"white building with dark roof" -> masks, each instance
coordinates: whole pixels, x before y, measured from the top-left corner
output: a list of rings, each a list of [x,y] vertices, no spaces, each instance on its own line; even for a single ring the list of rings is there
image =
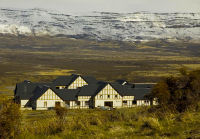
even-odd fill
[[[121,108],[125,107],[146,106],[151,105],[150,100],[146,99],[145,96],[150,93],[152,86],[151,84],[131,84],[126,81],[121,80],[119,83],[119,80],[113,83],[98,81],[92,77],[73,74],[70,76],[61,76],[54,80],[50,83],[36,83],[29,81],[25,81],[17,84],[15,91],[15,101],[21,105],[22,109],[47,110],[53,108],[57,105],[71,109],[76,109],[83,108],[81,109],[104,107]]]

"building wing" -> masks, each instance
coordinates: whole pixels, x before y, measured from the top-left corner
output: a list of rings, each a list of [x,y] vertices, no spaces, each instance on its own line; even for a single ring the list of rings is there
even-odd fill
[[[69,89],[71,90],[67,89],[61,89],[63,90],[55,89],[56,88],[53,89],[58,96],[64,101],[71,101],[69,100],[73,101],[77,100],[77,96],[79,91],[79,89],[73,89],[75,90]]]
[[[27,100],[31,98],[34,94],[37,87],[45,85],[47,85],[51,86],[51,83],[35,83],[25,80],[26,81],[17,84],[15,90],[15,97],[18,97],[23,100]]]
[[[58,89],[62,89],[66,88],[71,89],[76,89],[80,87],[82,87],[89,84],[93,84],[97,83],[96,79],[94,77],[90,76],[83,76],[75,74],[70,75],[72,76],[61,76],[56,79],[53,81],[53,85],[57,87]]]

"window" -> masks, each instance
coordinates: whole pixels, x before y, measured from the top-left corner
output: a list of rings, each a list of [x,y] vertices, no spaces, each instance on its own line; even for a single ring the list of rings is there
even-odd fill
[[[65,101],[65,104],[68,106],[70,106],[70,101]]]
[[[127,105],[127,100],[122,102],[124,103],[122,104]]]
[[[144,103],[149,103],[149,101],[147,100],[145,100]]]
[[[45,100],[44,105],[44,107],[47,107],[47,102]]]
[[[132,100],[132,105],[136,105],[137,103],[135,99],[133,102]]]
[[[110,98],[110,95],[106,96],[109,98]]]
[[[55,107],[57,107],[61,106],[61,104],[58,100],[56,103],[55,101]]]
[[[80,106],[80,101],[75,101],[75,106]]]
[[[118,95],[115,95],[115,98],[118,98]]]
[[[100,98],[103,98],[102,94],[101,96],[100,94]]]
[[[85,106],[89,106],[89,101],[85,101]]]
[[[123,101],[123,105],[127,105],[127,101]]]

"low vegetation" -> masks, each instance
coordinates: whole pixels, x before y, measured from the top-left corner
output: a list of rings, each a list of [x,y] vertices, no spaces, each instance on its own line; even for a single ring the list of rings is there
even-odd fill
[[[9,97],[1,96],[0,97],[0,139],[14,138],[15,137],[20,134],[20,132],[21,126],[20,128],[21,122],[21,115],[20,106],[13,102],[13,100],[8,98]]]
[[[198,70],[192,71],[190,70],[198,69],[200,64],[200,54],[199,43],[185,42],[184,41],[174,42],[155,41],[149,42],[139,42],[135,43],[129,42],[101,42],[81,40],[74,40],[66,38],[53,38],[48,36],[41,38],[6,36],[0,36],[0,94],[6,94],[0,97],[0,126],[0,138],[30,138],[34,139],[49,138],[108,138],[186,138],[200,138],[200,113],[199,94],[200,74]],[[49,111],[24,111],[21,113],[18,106],[11,101],[15,84],[24,80],[29,80],[37,82],[50,81],[59,75],[67,75],[73,72],[86,75],[92,75],[101,80],[107,80],[126,79],[132,82],[159,82],[152,91],[151,98],[156,97],[161,105],[153,107],[139,107],[106,111],[98,109],[80,110],[68,110],[61,108]],[[182,66],[186,66],[189,70],[182,70],[180,73],[176,71]]]
[[[5,93],[11,95],[14,89],[16,83],[24,80],[43,81],[49,81],[59,75],[67,75],[73,73],[96,76],[95,77],[100,80],[108,80],[112,81],[118,79],[126,79],[132,82],[156,82],[163,78],[173,74],[178,74],[177,70],[182,66],[187,66],[190,70],[195,69],[200,67],[200,56],[199,42],[188,42],[184,41],[168,42],[157,40],[150,42],[128,42],[106,41],[101,41],[101,42],[89,40],[83,40],[64,38],[45,36],[47,37],[4,36],[0,36],[0,93]]]
[[[111,111],[105,111],[96,109],[82,110],[68,110],[65,117],[65,120],[61,119],[59,115],[57,115],[55,111],[27,111],[23,112],[23,119],[22,123],[21,134],[17,138],[53,138],[51,139],[58,138],[95,138],[134,138],[194,138],[200,137],[200,111],[186,111],[183,113],[173,113],[165,111],[161,112],[151,112],[151,108],[147,107],[142,107],[138,108],[134,108],[118,109]],[[61,121],[63,122],[61,127]]]
[[[164,79],[157,84],[154,87],[150,96],[152,98],[157,98],[160,105],[158,106],[160,107],[169,109],[173,111],[183,112],[191,108],[195,109],[199,109],[199,105],[198,104],[200,101],[200,70],[196,70],[188,72],[185,68],[181,68],[180,71],[180,75],[178,76],[171,76]]]
[[[131,108],[115,109],[110,111],[98,109],[79,109],[71,110],[57,106],[55,110],[45,111],[30,111],[26,110],[21,114],[18,106],[8,99],[1,100],[0,115],[0,137],[2,138],[6,137],[15,138],[31,138],[35,139],[46,138],[92,138],[90,139],[97,138],[150,138],[200,138],[200,98],[199,93],[200,70],[188,71],[183,68],[180,71],[179,76],[171,76],[164,79],[155,85],[150,96],[148,97],[156,97],[161,105],[154,106],[144,106]]]

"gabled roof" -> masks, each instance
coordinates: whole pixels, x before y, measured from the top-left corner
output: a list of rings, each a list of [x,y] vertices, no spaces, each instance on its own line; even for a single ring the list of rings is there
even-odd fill
[[[123,96],[135,96],[133,97],[137,100],[145,99],[145,96],[151,92],[151,88],[153,87],[153,84],[137,84],[133,89],[132,85],[126,84],[128,85],[121,85],[114,83],[112,83],[112,85],[116,90],[117,91]]]
[[[154,84],[148,83],[135,83],[134,86],[135,84],[135,88],[153,88]]]
[[[32,97],[31,98],[31,99],[36,100],[40,97],[49,89],[51,88],[48,86],[37,86]]]
[[[121,85],[125,85],[129,83],[127,82],[129,81],[123,80],[119,79],[121,80],[117,80],[114,82],[121,84]]]
[[[134,96],[134,89],[128,86],[119,84],[117,83],[100,82],[99,82],[98,83],[82,87],[81,89],[80,87],[80,90],[78,94],[78,96],[94,96],[98,94],[102,89],[108,85],[112,85],[110,86],[112,87],[120,94],[118,95],[125,96]]]
[[[111,83],[111,86],[122,96],[134,96],[133,92],[133,88],[130,87],[130,86],[118,84],[116,83]]]
[[[65,101],[70,100],[77,100],[77,96],[96,96],[105,86],[110,85],[122,96],[135,96],[136,101],[137,100],[144,99],[145,95],[149,94],[153,85],[154,84],[135,84],[135,87],[133,87],[133,84],[126,83],[128,84],[124,85],[123,85],[117,82],[111,83],[106,82],[102,81],[98,81],[94,78],[89,76],[85,76],[77,75],[74,74],[70,76],[61,76],[56,79],[51,83],[34,83],[29,81],[25,81],[17,84],[16,86],[15,93],[15,97],[19,97],[22,100],[29,100],[30,98],[36,100],[45,93],[48,89],[52,89],[56,95],[58,95],[61,99]],[[76,89],[56,89],[57,84],[58,85],[62,85],[66,86],[71,84],[74,80],[76,80],[79,76],[85,80],[88,84],[89,85]]]
[[[65,86],[69,85],[72,79],[72,77],[70,76],[61,76],[57,78],[53,81],[53,85],[58,86]]]
[[[107,84],[106,82],[98,82],[95,84],[91,84],[87,86],[82,86],[84,87],[80,88],[80,90],[78,94],[78,96],[94,96],[102,90]]]
[[[93,76],[80,76],[89,84],[94,84],[98,82]]]
[[[15,97],[18,97],[22,100],[27,100],[31,98],[34,94],[36,88],[39,87],[44,86],[42,85],[47,85],[51,86],[51,83],[35,83],[28,81],[24,80],[26,81],[17,84],[16,86],[15,93]]]
[[[53,88],[52,90],[64,101],[71,100],[77,100],[77,96],[79,91],[79,89],[57,89]]]
[[[134,91],[134,93],[133,93],[135,97],[135,100],[142,100],[146,99],[145,96],[149,94],[151,91],[151,89],[145,88],[135,88]]]
[[[114,82],[121,85],[125,85],[130,87],[133,88],[135,87],[135,85],[128,82],[129,81],[123,80],[117,80]]]
[[[36,100],[40,97],[49,89],[50,89],[59,97],[64,101],[69,100],[77,100],[77,96],[79,89],[73,89],[75,90],[67,89],[57,89],[54,87],[45,86],[39,87],[39,86],[35,89],[34,94],[31,98],[32,100]]]
[[[92,84],[97,82],[95,78],[91,76],[85,76],[74,74],[70,75],[72,76],[61,76],[54,80],[53,83],[55,86],[68,86],[72,83],[79,77],[80,77],[84,80],[89,84]]]

